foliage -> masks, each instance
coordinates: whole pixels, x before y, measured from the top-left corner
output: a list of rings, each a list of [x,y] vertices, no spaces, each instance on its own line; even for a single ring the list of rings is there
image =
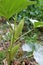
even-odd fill
[[[3,64],[2,60],[5,58],[5,51],[0,51],[0,65],[4,65]]]
[[[19,20],[23,17],[25,17],[26,18],[25,23],[25,27],[23,27],[27,30],[26,31],[33,28],[33,26],[31,25],[33,25],[29,20],[29,18],[32,18],[33,20],[37,20],[41,22],[43,21],[43,6],[40,5],[40,1],[41,2],[43,3],[43,1],[39,0],[30,0],[32,1],[36,1],[36,4],[28,6],[27,9],[24,10],[18,14],[18,20]]]
[[[9,18],[13,15],[16,14],[20,11],[26,8],[28,7],[26,6],[36,3],[34,2],[33,2],[25,0],[19,0],[19,3],[18,0],[11,0],[13,1],[7,0],[0,0],[0,16],[4,16],[9,22]],[[20,46],[20,44],[18,44],[15,46],[13,46],[14,44],[19,38],[21,34],[23,27],[24,23],[24,19],[22,19],[18,25],[15,24],[15,20],[14,23],[14,29],[11,27],[11,35],[12,33],[10,46],[6,51],[6,56],[7,54],[6,59],[8,63],[8,65],[10,65],[11,62],[14,58],[14,56],[17,52]],[[11,26],[11,25],[10,23],[9,26]],[[17,5],[17,3],[18,3],[18,4]]]
[[[37,40],[37,36],[38,37],[37,33],[32,34],[34,35],[31,34],[31,36],[25,36],[24,38],[26,43],[33,42],[34,44]]]
[[[41,6],[43,6],[43,0],[39,0],[40,7]]]
[[[35,28],[42,27],[43,27],[43,22],[35,22],[34,25]]]
[[[11,41],[12,34],[10,33],[12,32],[8,32],[8,33],[5,34],[7,35],[2,35],[2,40],[5,41]]]
[[[24,26],[24,18],[21,20],[18,25],[16,24],[16,20],[14,21],[14,28],[13,27],[11,27],[11,24],[9,23],[9,25],[11,28],[10,28],[10,32],[11,32],[11,39],[10,39],[11,41],[10,41],[10,47],[9,46],[5,53],[6,54],[6,59],[8,63],[8,65],[10,65],[11,61],[13,61],[14,58],[15,58],[15,54],[16,54],[20,46],[20,43],[16,45],[16,44],[13,44],[16,43],[19,40],[22,33],[23,27]],[[0,1],[0,16],[4,16],[9,21],[9,18],[12,17],[12,15],[19,13],[21,10],[23,10],[23,9],[27,8],[28,5],[34,4],[35,2],[27,1],[27,0],[19,0],[19,2],[18,2],[18,0],[16,0],[14,1],[14,0],[11,1],[10,0],[2,0]],[[28,20],[29,17],[31,17],[31,13],[33,15],[33,17],[35,16],[32,12],[30,12],[31,9],[30,9],[30,7],[32,7],[33,9],[34,5],[33,6],[29,6],[29,8],[30,10],[28,11],[26,10],[26,12],[24,11],[23,12],[25,12],[23,15],[25,18]],[[33,36],[32,39],[35,39],[36,36]],[[26,14],[28,17],[26,18],[25,13],[26,13]],[[34,12],[37,14],[37,11]],[[22,35],[23,36],[26,34]],[[17,2],[19,3],[17,4]],[[38,8],[35,6],[36,8]],[[34,10],[31,10],[34,11]],[[30,46],[31,47],[32,45]],[[29,15],[30,14],[30,16]],[[29,48],[29,46],[28,47]],[[27,12],[27,13],[26,12]],[[16,19],[16,18],[15,18]],[[27,34],[27,33],[26,33]],[[15,45],[15,46],[14,45]],[[33,48],[33,47],[32,47]],[[33,50],[32,51],[33,51]]]
[[[16,29],[15,27],[15,31],[14,38],[17,39],[18,37],[18,35],[19,37],[23,28],[24,23],[24,19],[22,20],[21,21],[17,27]]]
[[[14,26],[14,29],[11,28],[11,35],[12,33],[11,38],[11,42],[10,47],[7,49],[6,54],[7,52],[6,56],[7,54],[6,58],[8,62],[9,65],[11,62],[14,58],[14,57],[18,50],[20,46],[20,44],[18,44],[15,46],[13,46],[15,42],[16,42],[20,35],[22,31],[24,23],[24,20],[21,20],[21,21],[18,25]],[[10,25],[10,24],[9,23],[9,25]],[[22,25],[22,26],[21,27],[21,25]],[[16,35],[17,35],[17,36],[16,37]]]
[[[19,0],[19,3],[18,0],[11,0],[13,1],[7,0],[0,0],[0,16],[3,16],[8,19],[13,15],[16,14],[20,11],[26,8],[28,6],[26,5],[34,4],[34,1],[33,3],[29,1],[25,0]],[[17,3],[18,3],[18,4],[17,5]]]

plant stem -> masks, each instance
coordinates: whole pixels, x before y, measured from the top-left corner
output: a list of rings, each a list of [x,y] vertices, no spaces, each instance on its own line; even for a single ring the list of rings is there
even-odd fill
[[[31,30],[25,33],[18,38],[16,38],[18,39],[14,41],[14,43],[22,37],[33,31],[34,29]]]

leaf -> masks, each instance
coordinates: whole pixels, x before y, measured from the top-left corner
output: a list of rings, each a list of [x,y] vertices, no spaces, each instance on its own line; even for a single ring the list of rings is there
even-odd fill
[[[33,4],[35,3],[28,0],[0,0],[0,16],[3,16],[8,19],[13,15],[19,12],[24,9],[29,5]]]
[[[42,7],[43,5],[43,0],[39,0],[39,3]]]
[[[20,46],[20,44],[15,45],[17,46],[12,47],[10,54],[11,52],[10,56],[11,61],[12,60],[17,52]]]
[[[39,22],[38,20],[29,19],[33,24],[35,28],[39,27],[43,27],[43,22]]]
[[[20,35],[22,31],[24,24],[24,20],[23,18],[15,29],[14,39],[16,40]]]
[[[18,45],[11,47],[13,48],[8,48],[8,50],[6,52],[6,59],[9,65],[13,59],[14,59],[17,52],[20,46],[20,44],[16,44]]]
[[[39,27],[43,27],[43,22],[35,22],[34,25],[35,28]]]

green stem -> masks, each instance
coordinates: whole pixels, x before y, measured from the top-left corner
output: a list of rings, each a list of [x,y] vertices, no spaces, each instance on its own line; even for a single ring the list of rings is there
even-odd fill
[[[33,31],[34,29],[31,30],[25,33],[15,40],[14,43],[22,37]]]

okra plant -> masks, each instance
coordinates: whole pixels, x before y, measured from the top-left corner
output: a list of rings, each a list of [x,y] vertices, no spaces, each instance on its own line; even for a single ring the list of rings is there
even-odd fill
[[[26,6],[36,3],[32,1],[32,2],[28,0],[0,0],[0,16],[1,16],[5,17],[8,22],[9,22],[9,18],[13,16],[13,15],[18,13],[22,10],[26,8],[28,7]],[[8,50],[7,48],[5,55],[6,53],[6,58],[8,65],[10,65],[11,61],[15,58],[14,57],[20,46],[19,42],[18,44],[14,46],[14,44],[19,38],[19,37],[21,34],[23,28],[24,22],[24,17],[17,26],[15,20],[14,23],[14,29],[12,30],[11,28],[11,33],[12,35],[11,40],[10,47],[8,47]]]

